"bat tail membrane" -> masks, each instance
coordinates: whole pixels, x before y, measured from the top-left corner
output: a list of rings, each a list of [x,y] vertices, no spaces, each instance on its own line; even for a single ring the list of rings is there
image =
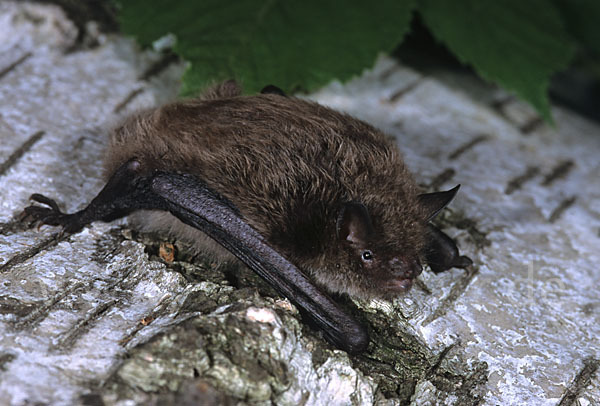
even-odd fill
[[[150,209],[167,210],[185,223],[202,231],[231,252],[284,296],[291,300],[311,322],[321,330],[327,340],[335,346],[350,353],[358,353],[366,350],[369,340],[367,329],[311,282],[300,270],[267,244],[262,236],[242,219],[234,205],[209,188],[197,178],[192,175],[157,172],[145,177],[139,174],[140,163],[134,159],[120,166],[101,191],[86,208],[73,214],[63,214],[53,200],[41,195],[33,195],[32,199],[50,207],[30,206],[24,209],[23,217],[43,224],[62,225],[66,232],[76,232],[95,220],[110,221],[140,209]]]

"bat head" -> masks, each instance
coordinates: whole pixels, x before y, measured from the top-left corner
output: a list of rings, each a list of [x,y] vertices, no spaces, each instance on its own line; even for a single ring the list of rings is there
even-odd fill
[[[391,298],[408,291],[411,287],[414,279],[421,273],[422,269],[418,250],[414,247],[403,247],[400,251],[383,240],[372,224],[368,210],[362,203],[350,202],[343,205],[337,220],[337,231],[341,260],[349,272],[344,288],[348,293],[361,297],[380,297]]]
[[[414,279],[422,272],[422,238],[425,233],[425,224],[438,214],[453,198],[458,190],[459,186],[448,191],[425,194],[417,196],[418,205],[416,217],[409,225],[404,221],[402,230],[393,229],[394,235],[385,235],[384,226],[374,227],[368,209],[360,202],[347,202],[342,205],[336,223],[336,234],[338,246],[338,260],[336,265],[342,272],[335,279],[336,291],[348,293],[355,296],[366,298],[378,297],[393,298],[406,292],[412,287]],[[332,277],[328,275],[326,280],[331,281]]]

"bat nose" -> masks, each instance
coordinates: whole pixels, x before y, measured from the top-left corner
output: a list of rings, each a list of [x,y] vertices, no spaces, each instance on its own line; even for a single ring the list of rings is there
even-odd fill
[[[392,269],[394,270],[394,276],[398,278],[402,278],[411,279],[417,277],[422,271],[422,266],[420,262],[417,258],[394,258],[391,262]]]

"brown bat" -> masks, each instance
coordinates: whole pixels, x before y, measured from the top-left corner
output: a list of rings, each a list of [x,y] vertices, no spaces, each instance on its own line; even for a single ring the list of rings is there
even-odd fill
[[[141,112],[129,118],[112,134],[105,162],[107,184],[86,208],[73,214],[63,214],[54,200],[38,194],[33,194],[32,199],[47,206],[28,206],[23,212],[28,221],[63,226],[66,232],[76,232],[94,220],[110,221],[138,210],[152,210],[141,216],[150,227],[166,229],[174,236],[206,244],[206,235],[241,260],[299,308],[302,314],[322,331],[326,339],[337,347],[352,353],[364,351],[369,344],[368,329],[325,293],[345,293],[364,298],[380,297],[391,298],[408,291],[425,262],[436,272],[471,264],[471,259],[460,255],[454,241],[428,222],[457,194],[458,186],[446,192],[421,194],[394,144],[379,131],[366,123],[313,102],[287,96],[275,86],[267,86],[260,95],[242,96],[240,87],[232,80],[211,88],[202,98],[181,101]]]

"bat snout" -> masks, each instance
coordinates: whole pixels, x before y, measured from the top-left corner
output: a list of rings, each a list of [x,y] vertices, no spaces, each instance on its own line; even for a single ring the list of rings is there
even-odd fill
[[[390,263],[392,271],[392,277],[400,279],[412,279],[416,277],[422,273],[423,268],[420,262],[417,258],[394,258]]]
[[[422,271],[422,267],[418,259],[399,258],[395,258],[390,261],[390,271],[389,278],[385,284],[385,289],[389,297],[393,297],[405,293],[411,289],[414,280]]]

